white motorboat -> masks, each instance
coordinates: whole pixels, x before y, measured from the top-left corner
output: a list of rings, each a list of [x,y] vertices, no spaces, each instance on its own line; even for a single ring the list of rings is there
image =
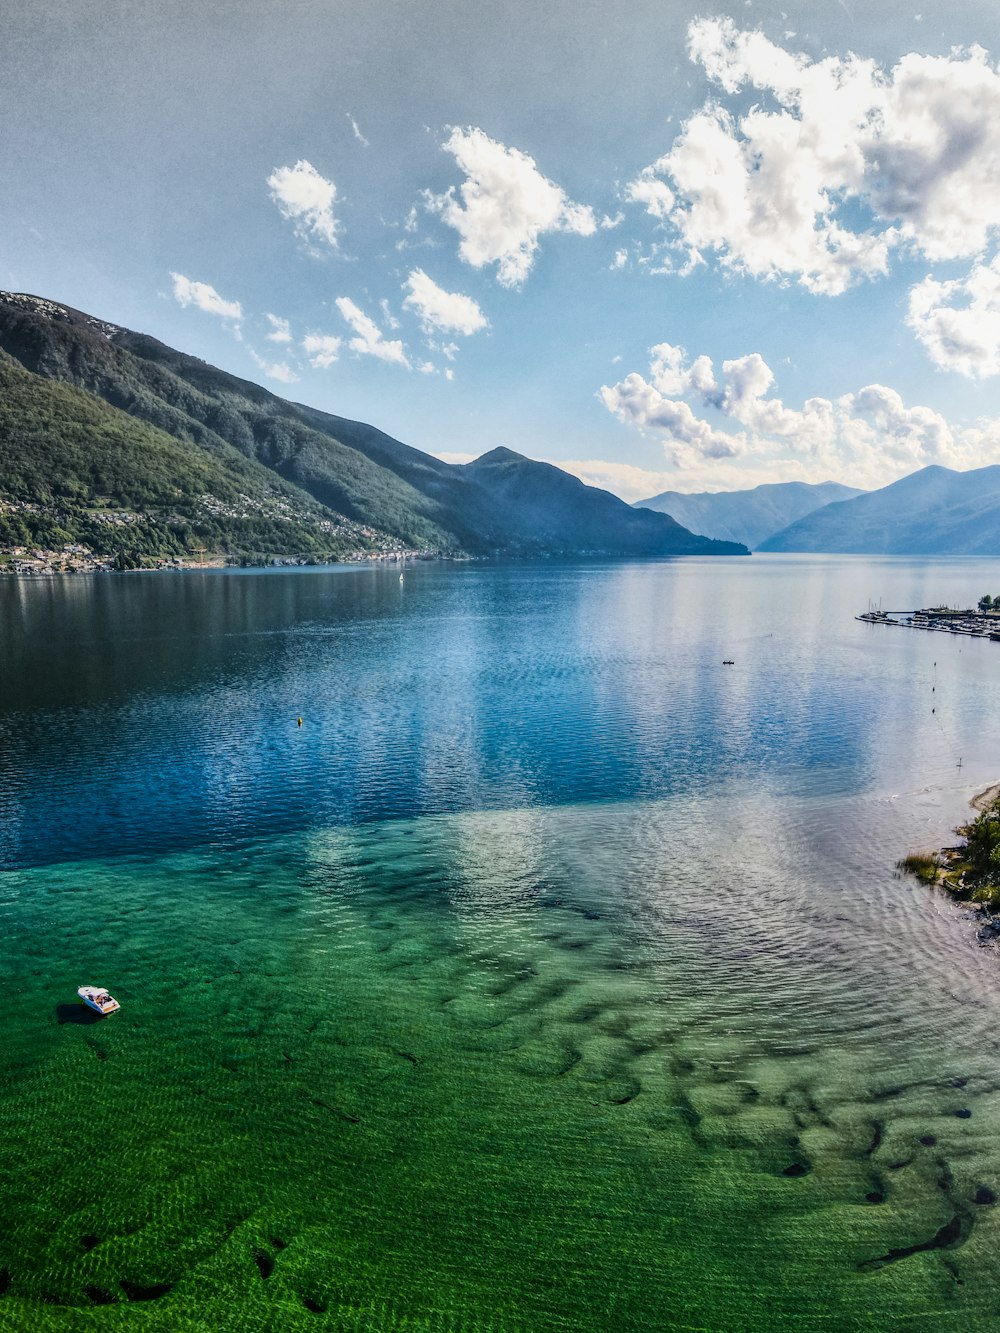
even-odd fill
[[[92,986],[81,986],[78,990],[78,995],[85,1004],[103,1016],[109,1015],[120,1008],[119,1002],[115,999],[103,988]]]

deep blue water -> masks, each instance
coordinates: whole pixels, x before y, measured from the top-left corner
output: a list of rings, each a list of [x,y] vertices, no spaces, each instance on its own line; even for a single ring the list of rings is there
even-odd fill
[[[862,790],[898,784],[917,728],[926,760],[909,782],[929,782],[961,757],[969,782],[998,766],[981,745],[982,689],[990,687],[1000,656],[997,646],[859,625],[851,618],[873,598],[917,604],[970,597],[997,572],[989,563],[756,558],[613,565],[409,566],[402,586],[394,569],[193,574],[0,583],[4,683],[0,703],[3,778],[0,795],[4,864],[184,846],[312,827],[472,809],[658,798],[675,792],[714,791],[736,778],[784,791]],[[935,715],[929,693],[937,671],[942,688]]]

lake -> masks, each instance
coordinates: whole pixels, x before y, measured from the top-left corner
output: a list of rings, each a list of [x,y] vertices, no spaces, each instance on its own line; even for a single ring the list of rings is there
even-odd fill
[[[1000,560],[757,556],[634,563],[419,564],[381,567],[0,580],[0,905],[6,1006],[0,1092],[0,1328],[19,1330],[481,1330],[997,1328],[1000,1310],[1000,1070],[996,1040],[1000,962],[962,908],[894,872],[900,855],[948,842],[972,795],[1000,777],[1000,644],[856,622],[871,600],[894,612],[1000,593]],[[107,985],[123,1009],[91,1024],[75,999],[79,984]]]

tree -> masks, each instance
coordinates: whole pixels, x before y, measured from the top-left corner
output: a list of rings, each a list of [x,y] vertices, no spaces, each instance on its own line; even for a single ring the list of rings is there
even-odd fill
[[[981,612],[988,612],[994,605],[994,600],[991,595],[987,594],[979,598],[978,607]]]
[[[966,835],[967,857],[974,872],[988,883],[995,885],[1000,871],[1000,814],[994,806],[981,813],[967,828]]]

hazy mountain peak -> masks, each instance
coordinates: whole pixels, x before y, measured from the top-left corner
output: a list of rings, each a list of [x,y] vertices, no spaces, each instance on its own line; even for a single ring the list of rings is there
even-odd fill
[[[485,463],[492,463],[508,461],[529,461],[522,455],[505,446],[496,446],[491,450],[474,459],[470,465]]]
[[[764,483],[747,490],[687,494],[669,491],[637,503],[637,507],[647,508],[670,514],[676,521],[689,529],[718,539],[739,541],[754,549],[774,534],[808,513],[829,503],[851,498],[862,493],[858,489],[827,481],[813,484],[800,482]]]
[[[870,554],[1000,554],[1000,464],[961,473],[934,463],[880,489],[818,509],[773,535],[757,549],[768,551],[803,551]]]

